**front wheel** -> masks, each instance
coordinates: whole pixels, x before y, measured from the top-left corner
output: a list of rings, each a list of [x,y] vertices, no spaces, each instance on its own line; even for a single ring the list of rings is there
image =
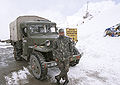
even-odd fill
[[[47,73],[47,69],[42,66],[42,64],[44,61],[44,59],[43,59],[41,54],[38,54],[37,52],[32,54],[31,53],[30,59],[30,63],[31,69],[33,76],[37,79],[41,79],[41,80],[45,79],[45,77]]]

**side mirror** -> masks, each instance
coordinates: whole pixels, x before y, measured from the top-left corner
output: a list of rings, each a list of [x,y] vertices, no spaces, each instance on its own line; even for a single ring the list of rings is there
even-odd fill
[[[27,33],[27,28],[24,28],[24,32]]]

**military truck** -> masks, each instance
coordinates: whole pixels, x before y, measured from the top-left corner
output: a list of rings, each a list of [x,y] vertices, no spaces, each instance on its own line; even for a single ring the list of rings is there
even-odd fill
[[[10,23],[10,36],[11,44],[14,48],[14,57],[16,61],[26,60],[26,61],[30,62],[31,71],[35,78],[38,79],[44,79],[47,74],[47,69],[53,67],[58,66],[53,58],[52,49],[52,43],[58,36],[58,30],[56,26],[56,23],[52,22],[49,20],[41,17],[35,16],[19,16],[16,20]],[[75,46],[74,47],[74,51],[72,60],[70,61],[70,65],[73,66],[74,66],[79,63],[79,61],[81,57],[81,55]]]

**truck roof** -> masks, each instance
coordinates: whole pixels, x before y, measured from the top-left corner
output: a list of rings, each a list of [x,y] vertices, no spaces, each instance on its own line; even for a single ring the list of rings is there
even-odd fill
[[[51,22],[51,21],[42,17],[36,16],[20,16],[17,18],[12,22],[9,24],[12,24],[16,22],[18,23],[16,24],[19,24],[26,21],[47,21]]]
[[[42,17],[36,16],[32,15],[34,16],[29,15],[27,16],[20,16],[16,19],[25,18],[34,18],[33,21],[38,21],[43,20],[50,21],[47,19]],[[27,21],[28,21],[28,20],[27,19]]]
[[[41,21],[26,21],[20,24],[57,24],[55,23],[50,21],[46,21],[45,20]]]

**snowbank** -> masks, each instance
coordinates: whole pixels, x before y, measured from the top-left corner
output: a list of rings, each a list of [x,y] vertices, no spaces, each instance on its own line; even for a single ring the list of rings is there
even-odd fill
[[[18,71],[19,72],[13,72],[7,76],[5,76],[6,82],[7,85],[23,85],[29,82],[27,79],[29,78],[27,77],[31,75],[28,70],[27,68],[23,67],[23,69]]]
[[[4,43],[6,42],[2,43],[0,41],[0,48],[3,48],[12,47],[10,43]]]

